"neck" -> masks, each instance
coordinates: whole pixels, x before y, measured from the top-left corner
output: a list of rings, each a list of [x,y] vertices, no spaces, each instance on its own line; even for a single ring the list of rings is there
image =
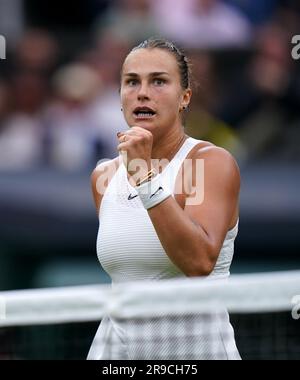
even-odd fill
[[[171,130],[163,136],[159,136],[156,140],[154,137],[154,140],[152,150],[152,159],[161,160],[163,159],[172,160],[172,159],[180,148],[188,136],[185,133],[183,128],[177,128]]]

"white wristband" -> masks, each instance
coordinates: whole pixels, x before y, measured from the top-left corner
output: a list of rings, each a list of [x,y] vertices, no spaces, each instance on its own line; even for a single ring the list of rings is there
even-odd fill
[[[147,210],[161,203],[165,200],[172,195],[169,189],[164,185],[162,183],[160,174],[157,174],[152,180],[141,185],[135,188],[144,206]]]

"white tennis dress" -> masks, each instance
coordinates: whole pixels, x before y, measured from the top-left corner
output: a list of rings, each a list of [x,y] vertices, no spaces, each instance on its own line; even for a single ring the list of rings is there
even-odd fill
[[[192,360],[211,359],[227,359],[232,360],[240,358],[235,342],[234,333],[229,321],[229,317],[227,311],[200,315],[189,315],[186,309],[187,316],[169,317],[167,321],[153,318],[147,321],[139,320],[131,321],[117,320],[108,315],[103,318],[88,355],[88,360],[117,360],[188,359]],[[112,280],[112,285],[132,281],[141,281],[146,280],[155,281],[185,276],[169,259],[162,246],[149,216],[138,197],[128,200],[129,194],[133,197],[138,194],[128,181],[126,169],[122,163],[112,178],[102,199],[99,215],[100,224],[97,242],[97,250],[99,261]],[[229,272],[234,252],[234,242],[238,232],[238,224],[227,234],[216,265],[209,278],[222,279],[229,277]],[[162,181],[168,184],[169,188],[174,189],[177,175],[185,159],[189,153],[200,141],[193,138],[188,138],[162,173]],[[162,329],[163,323],[167,330]]]

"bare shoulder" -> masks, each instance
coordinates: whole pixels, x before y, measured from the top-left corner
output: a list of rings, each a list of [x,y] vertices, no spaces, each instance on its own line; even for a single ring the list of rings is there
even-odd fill
[[[101,203],[104,193],[107,188],[109,184],[111,179],[118,169],[120,162],[119,157],[99,163],[93,171],[91,175],[91,183],[92,191],[97,211],[99,211]]]
[[[204,159],[207,166],[214,167],[216,173],[219,171],[236,176],[238,178],[240,178],[240,170],[237,162],[233,155],[230,152],[223,148],[215,145],[209,142],[204,141],[203,144],[197,145],[196,149],[193,155],[193,158],[198,159]]]
[[[233,193],[238,193],[240,189],[241,183],[241,179],[240,170],[237,162],[233,155],[230,152],[223,148],[206,141],[199,141],[199,145],[198,143],[193,150],[191,157],[195,163],[198,158],[204,160],[205,174],[206,181],[208,180],[216,185],[221,183],[224,185],[221,187],[228,185]]]
[[[199,143],[195,148],[192,156],[193,166],[192,183],[194,187],[199,185],[206,195],[200,206],[201,211],[197,210],[197,213],[202,212],[206,215],[210,215],[210,210],[214,210],[213,213],[220,212],[220,221],[222,216],[227,215],[227,222],[226,230],[232,229],[236,225],[239,213],[239,197],[241,185],[241,181],[240,170],[237,161],[231,153],[225,149],[208,142]],[[204,171],[201,172],[204,174],[205,182],[197,181],[197,160],[203,160],[204,164]],[[201,170],[203,170],[203,165],[200,165]]]

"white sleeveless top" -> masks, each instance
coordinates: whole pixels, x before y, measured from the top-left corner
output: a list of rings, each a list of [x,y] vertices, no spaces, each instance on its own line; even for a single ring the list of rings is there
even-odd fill
[[[111,180],[103,196],[99,213],[100,223],[97,242],[97,252],[100,263],[106,272],[110,275],[113,284],[130,281],[145,280],[159,280],[186,276],[170,260],[161,244],[147,211],[138,197],[128,201],[129,195],[137,195],[136,190],[129,183],[125,166],[121,163],[116,173]],[[225,278],[229,276],[234,252],[234,241],[238,232],[238,221],[236,226],[227,234],[217,262],[213,271],[210,276],[214,278]],[[190,137],[184,143],[175,156],[161,174],[163,183],[168,183],[168,187],[174,191],[177,175],[185,159],[190,152],[200,141]]]
[[[223,310],[211,313],[171,317],[136,319],[117,319],[108,314],[102,320],[90,349],[88,356],[88,360],[160,360],[165,359],[172,360],[239,360],[240,356],[235,343],[234,334],[227,311]],[[133,196],[137,194],[135,190],[128,181],[125,167],[122,162],[104,194],[99,212],[100,222],[97,244],[97,251],[100,262],[111,278],[113,285],[122,282],[142,280],[158,280],[185,276],[169,259],[161,244],[148,214],[138,197],[128,201],[129,194]],[[162,182],[168,181],[169,186],[174,189],[176,178],[183,162],[189,153],[200,141],[189,137],[162,173]],[[217,262],[211,277],[228,277],[234,250],[234,241],[238,231],[238,222],[234,229],[228,232]]]

